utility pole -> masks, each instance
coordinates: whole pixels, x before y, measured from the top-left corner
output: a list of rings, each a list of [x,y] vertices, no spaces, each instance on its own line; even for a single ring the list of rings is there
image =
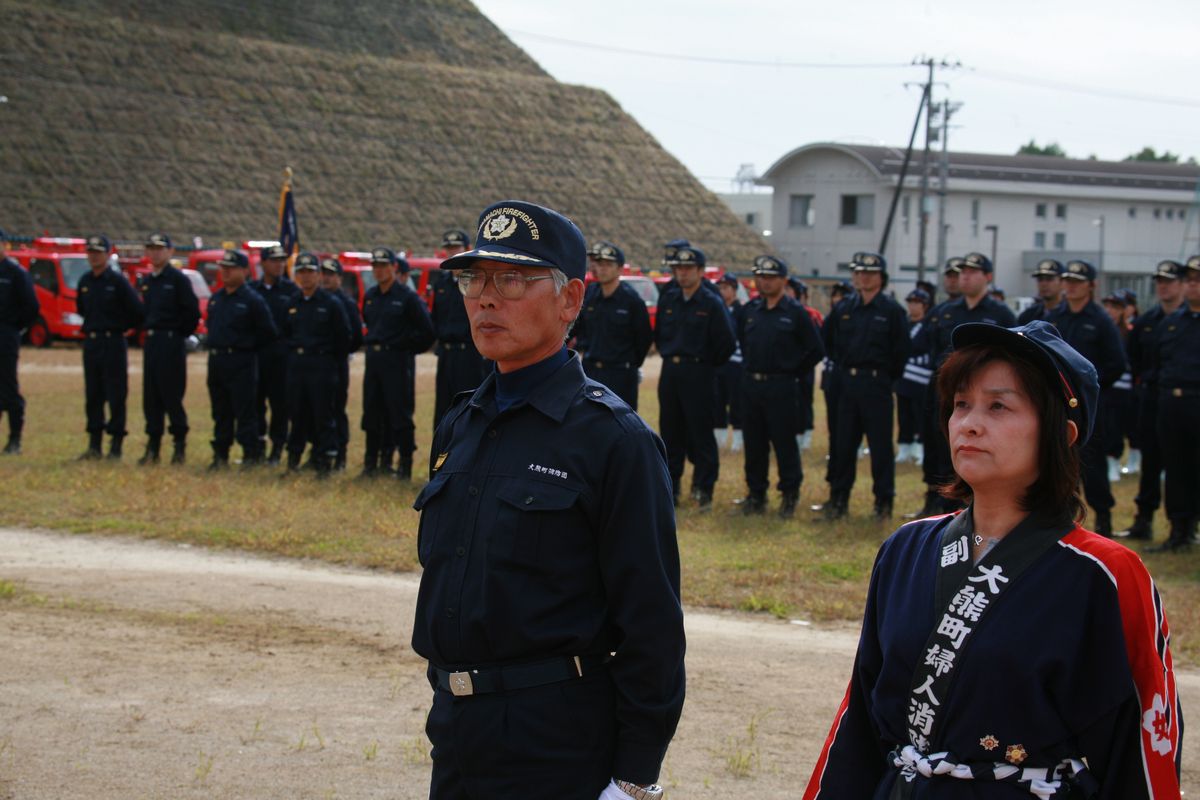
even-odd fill
[[[926,118],[925,142],[920,187],[920,220],[918,250],[918,280],[924,280],[927,265],[926,258],[926,251],[928,239],[928,226],[930,214],[929,202],[930,154],[930,145],[934,137],[932,114],[934,107],[933,99],[934,73],[935,67],[961,67],[961,62],[948,63],[945,59],[939,62],[931,57],[914,60],[914,64],[921,64],[927,68],[927,78],[925,86]]]
[[[952,116],[962,107],[962,103],[952,103],[947,99],[941,102],[938,106],[941,116],[940,142],[942,146],[939,168],[938,213],[937,265],[943,265],[947,257],[947,233],[945,221],[946,203],[949,161],[948,156],[948,139],[949,123]]]

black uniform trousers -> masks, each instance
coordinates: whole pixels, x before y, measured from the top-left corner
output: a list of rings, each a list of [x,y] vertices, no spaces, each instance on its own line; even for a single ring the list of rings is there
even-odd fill
[[[1103,395],[1103,407],[1105,414],[1105,439],[1103,443],[1105,455],[1109,457],[1118,458],[1123,454],[1126,437],[1130,442],[1130,447],[1137,448],[1135,396],[1131,390],[1108,389]]]
[[[475,348],[473,342],[439,342],[437,349],[438,358],[436,380],[434,430],[436,430],[443,416],[458,393],[473,390],[481,384],[484,376],[484,360]]]
[[[257,355],[251,351],[222,351],[210,351],[208,363],[207,384],[214,425],[212,447],[215,454],[226,459],[235,439],[242,447],[244,456],[252,458],[261,454],[256,404],[258,377]]]
[[[830,467],[832,492],[849,494],[855,482],[857,466],[857,450],[865,434],[870,451],[873,491],[876,502],[891,502],[895,493],[894,483],[895,469],[893,458],[892,425],[894,406],[890,377],[880,370],[860,370],[853,374],[848,370],[839,370],[842,383],[836,432],[831,449]]]
[[[17,437],[23,430],[25,402],[19,391],[18,374],[18,363],[20,343],[20,332],[0,326],[0,413],[7,414],[10,433]]]
[[[1107,460],[1105,449],[1108,433],[1107,410],[1102,396],[1099,402],[1091,438],[1080,448],[1081,475],[1085,499],[1088,505],[1097,512],[1109,512],[1115,504],[1108,478]]]
[[[259,380],[256,395],[258,431],[261,439],[269,438],[273,446],[282,446],[287,439],[288,429],[287,374],[288,353],[285,345],[277,342],[259,351],[258,366]],[[270,419],[268,424],[267,413],[268,404],[270,408]]]
[[[916,397],[896,392],[896,411],[898,431],[896,440],[901,444],[912,444],[920,438],[922,423],[921,417],[924,406],[924,400],[923,396]]]
[[[457,697],[444,690],[436,690],[425,730],[433,746],[430,800],[492,800],[496,798],[527,798],[534,800],[596,800],[610,780],[616,745],[615,691],[607,671],[590,676],[521,690]]]
[[[713,433],[713,398],[715,390],[716,372],[713,366],[682,357],[665,357],[658,387],[660,410],[660,433],[667,452],[667,459],[674,495],[680,496],[685,459],[690,458],[694,464],[692,490],[710,494],[719,476],[719,453]]]
[[[588,377],[606,386],[629,405],[633,410],[637,411],[638,391],[638,368],[627,362],[614,364],[610,362],[584,360],[583,364],[585,373]]]
[[[924,450],[923,469],[923,479],[930,492],[952,481],[954,470],[946,437],[942,427],[940,415],[940,402],[936,387],[936,377],[927,385],[923,405],[921,434]]]
[[[415,425],[413,421],[415,390],[415,361],[412,354],[406,351],[385,349],[380,345],[366,345],[366,361],[363,385],[363,410],[362,427],[385,452],[393,448],[399,451],[401,459],[410,458],[415,449]]]
[[[334,413],[337,432],[337,449],[340,457],[344,457],[349,444],[349,420],[347,410],[350,375],[350,357],[346,356],[338,363],[338,381],[334,396]]]
[[[110,336],[99,332],[83,341],[83,357],[87,430],[89,434],[107,433],[113,436],[124,437],[126,433],[126,404],[128,391],[127,346],[123,333],[114,331]],[[108,404],[108,419],[106,423],[104,406]]]
[[[743,429],[742,385],[743,363],[730,361],[717,368],[716,373],[717,378],[714,414],[714,429],[724,429],[731,426],[735,429]]]
[[[783,374],[767,376],[763,379],[756,378],[756,373],[745,372],[742,381],[742,401],[745,454],[745,476],[748,489],[752,495],[761,496],[769,487],[768,474],[770,449],[774,449],[778,466],[778,489],[785,495],[798,493],[803,478],[798,444],[796,440],[799,381],[796,376]]]
[[[815,375],[813,368],[809,370],[800,377],[798,400],[798,433],[803,433],[813,430],[815,426],[814,407]]]
[[[143,407],[145,418],[145,431],[148,436],[161,438],[164,432],[164,416],[170,421],[167,429],[174,438],[184,438],[188,432],[188,420],[183,404],[187,375],[185,339],[173,331],[152,331],[147,331],[144,349],[143,386]]]
[[[326,464],[336,455],[338,448],[338,436],[333,404],[339,378],[337,359],[333,354],[305,354],[293,353],[288,364],[288,396],[290,431],[287,447],[290,458],[299,459],[310,439],[314,445],[313,459],[316,463]]]
[[[1135,502],[1139,514],[1152,515],[1160,507],[1162,500],[1162,472],[1163,468],[1162,451],[1157,427],[1159,398],[1157,386],[1143,384],[1134,389],[1138,396],[1137,405],[1137,427],[1142,459],[1139,487]]]
[[[836,367],[830,367],[827,361],[822,369],[821,387],[825,396],[829,457],[826,463],[826,481],[832,484],[834,443],[837,430],[837,419],[840,402],[841,381]]]
[[[1173,522],[1191,523],[1200,517],[1200,389],[1174,391],[1164,386],[1159,391],[1158,408],[1158,436],[1165,473],[1165,505],[1168,518]]]

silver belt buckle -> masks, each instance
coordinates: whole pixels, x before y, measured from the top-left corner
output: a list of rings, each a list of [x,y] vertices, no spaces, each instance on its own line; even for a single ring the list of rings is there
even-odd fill
[[[473,694],[473,684],[471,676],[469,672],[463,671],[449,674],[449,683],[451,691],[454,696],[469,696]]]

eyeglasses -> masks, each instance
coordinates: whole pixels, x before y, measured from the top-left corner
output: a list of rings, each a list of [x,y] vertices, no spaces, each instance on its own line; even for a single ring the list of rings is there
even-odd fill
[[[517,270],[491,272],[482,270],[464,270],[459,272],[455,279],[462,294],[469,299],[476,299],[481,297],[490,276],[498,294],[504,299],[519,300],[525,293],[528,283],[543,280],[553,279],[552,275],[528,276]]]

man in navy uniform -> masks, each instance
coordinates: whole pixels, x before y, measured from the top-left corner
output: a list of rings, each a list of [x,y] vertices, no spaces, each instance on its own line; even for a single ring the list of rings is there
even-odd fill
[[[610,242],[599,241],[588,250],[589,266],[596,280],[586,289],[582,309],[573,331],[586,374],[592,379],[606,385],[632,408],[637,410],[639,370],[652,343],[652,331],[645,303],[635,290],[619,280],[621,269],[625,262],[623,250]]]
[[[608,388],[586,377],[578,358],[562,346],[583,299],[586,259],[584,237],[570,220],[551,210],[521,201],[502,201],[482,213],[475,249],[449,259],[442,267],[456,270],[476,343],[497,368],[471,395],[458,398],[435,435],[429,482],[413,505],[421,512],[418,540],[421,574],[412,649],[429,659],[428,675],[435,694],[426,729],[432,744],[431,799],[549,797],[577,800],[630,797],[651,800],[663,796],[656,780],[684,700],[684,638],[671,484],[662,443],[634,411]]]
[[[1142,540],[1153,539],[1153,518],[1162,502],[1162,478],[1163,464],[1157,426],[1159,398],[1158,385],[1157,343],[1162,331],[1161,321],[1176,311],[1183,304],[1183,265],[1173,260],[1165,260],[1157,263],[1153,279],[1158,303],[1134,320],[1127,341],[1127,352],[1135,382],[1137,425],[1142,457],[1138,492],[1135,498],[1136,514],[1130,529],[1116,535]]]
[[[778,469],[778,488],[781,493],[780,516],[786,519],[794,515],[803,475],[797,438],[800,380],[824,357],[824,347],[810,315],[803,305],[785,293],[788,267],[784,261],[771,255],[761,255],[754,260],[753,271],[759,296],[749,302],[738,319],[738,337],[742,345],[743,361],[741,393],[745,439],[745,475],[748,493],[740,506],[744,514],[761,514],[765,511],[770,451],[774,448]]]
[[[123,439],[126,435],[126,407],[128,388],[126,330],[140,326],[144,318],[144,309],[135,292],[121,272],[109,267],[110,241],[105,235],[93,235],[86,239],[86,255],[91,271],[80,278],[77,288],[76,308],[82,319],[85,402],[89,443],[80,460],[100,459],[104,431],[111,436],[109,458],[116,460],[121,459]],[[108,421],[104,420],[106,403],[108,407]]]
[[[21,337],[23,333],[38,317],[39,305],[29,274],[12,258],[4,256],[0,259],[0,414],[8,415],[9,437],[3,453],[14,456],[20,453],[24,418],[25,402],[19,391],[18,374],[17,370]],[[3,255],[3,233],[0,231],[0,255]]]
[[[313,441],[312,466],[321,478],[327,477],[338,451],[338,438],[334,402],[339,376],[339,364],[347,359],[350,343],[350,330],[343,303],[319,287],[320,260],[313,254],[305,251],[296,258],[294,273],[300,292],[290,307],[281,332],[289,345],[288,388],[290,433],[287,448],[289,473],[298,470],[304,449],[309,441]]]
[[[391,473],[393,454],[399,450],[399,466],[396,476],[405,481],[412,478],[413,453],[416,449],[414,415],[415,355],[428,349],[435,339],[433,324],[423,300],[398,277],[398,258],[390,248],[378,247],[372,250],[371,262],[376,284],[365,295],[363,316],[367,329],[364,345],[366,361],[363,385],[363,409],[362,426],[366,439],[363,477]]]
[[[1164,318],[1157,328],[1158,442],[1165,471],[1165,507],[1170,526],[1168,540],[1156,550],[1170,552],[1188,549],[1195,541],[1197,524],[1200,519],[1200,255],[1193,255],[1186,261],[1182,271],[1182,302],[1179,308]]]
[[[486,373],[485,363],[472,340],[470,328],[462,298],[455,284],[452,273],[442,273],[433,288],[432,320],[437,338],[436,354],[438,359],[435,386],[434,430],[436,430],[446,410],[458,393],[475,389]],[[443,234],[442,247],[449,258],[470,248],[470,238],[463,230],[451,229]],[[431,284],[435,276],[431,275]]]
[[[334,409],[338,438],[338,448],[333,467],[334,471],[343,471],[346,466],[346,456],[349,440],[349,421],[347,411],[351,355],[359,350],[363,343],[363,324],[357,303],[342,288],[342,279],[343,267],[338,259],[331,257],[321,259],[320,282],[321,288],[341,303],[347,319],[349,335],[349,344],[347,356],[339,362],[338,375],[338,383],[334,397]]]
[[[258,351],[259,378],[256,402],[259,434],[264,452],[269,439],[270,448],[266,464],[273,466],[279,464],[288,433],[287,367],[288,353],[286,342],[281,338]],[[284,274],[289,254],[281,245],[270,245],[260,250],[262,278],[250,283],[251,288],[262,296],[270,309],[276,328],[281,331],[290,305],[301,290]],[[267,410],[269,404],[270,418],[268,423]]]
[[[170,237],[156,232],[146,239],[145,252],[153,270],[140,281],[145,313],[144,327],[146,331],[143,371],[143,406],[147,439],[146,449],[138,463],[142,465],[158,463],[165,417],[169,419],[168,430],[173,438],[172,464],[184,464],[189,420],[183,405],[187,376],[186,339],[194,333],[200,320],[198,300],[187,277],[169,262],[174,252]]]
[[[213,422],[213,458],[209,470],[219,470],[228,467],[230,449],[235,439],[242,447],[244,468],[263,462],[262,445],[258,435],[256,406],[258,371],[258,352],[276,340],[278,334],[271,313],[261,295],[250,288],[246,282],[250,261],[243,251],[228,249],[218,263],[221,272],[222,288],[210,298],[207,321],[207,348],[209,353],[207,379]]]
[[[1097,274],[1093,265],[1086,261],[1076,260],[1067,263],[1064,270],[1065,301],[1046,316],[1046,320],[1058,328],[1064,340],[1096,367],[1101,391],[1101,398],[1096,419],[1096,430],[1081,451],[1081,470],[1085,498],[1095,514],[1094,532],[1106,536],[1112,536],[1111,509],[1115,503],[1109,482],[1104,446],[1106,436],[1103,392],[1116,382],[1126,370],[1127,360],[1119,332],[1107,313],[1093,299]]]
[[[831,432],[830,457],[830,501],[821,509],[826,520],[838,519],[847,515],[850,495],[856,478],[857,451],[865,433],[871,461],[875,517],[881,520],[891,516],[895,492],[892,435],[894,404],[891,386],[902,374],[910,349],[906,311],[882,291],[887,284],[886,260],[876,253],[858,252],[852,257],[850,266],[854,273],[857,293],[834,308],[827,318],[822,332],[825,349],[832,360],[840,381],[840,404],[835,431]]]
[[[705,290],[702,285],[705,253],[689,245],[667,247],[664,264],[672,268],[675,284],[665,287],[659,298],[656,317],[655,342],[663,361],[658,390],[660,409],[660,431],[664,442],[677,506],[681,492],[685,458],[690,457],[693,463],[693,496],[702,512],[711,509],[713,488],[719,476],[719,455],[713,431],[714,398],[716,390],[716,369],[727,361],[737,347],[730,317],[717,291]]]
[[[1024,310],[1017,318],[1018,325],[1023,325],[1038,319],[1045,319],[1047,315],[1062,303],[1062,274],[1064,270],[1062,263],[1054,259],[1045,259],[1038,262],[1033,275],[1036,282],[1038,296],[1035,302]]]
[[[927,487],[923,507],[909,517],[923,517],[954,510],[960,505],[941,497],[940,488],[950,481],[954,472],[949,449],[939,418],[939,401],[936,394],[936,372],[952,350],[952,334],[955,327],[968,322],[984,322],[1007,327],[1016,326],[1015,316],[1009,307],[990,296],[988,290],[994,269],[989,257],[975,251],[961,258],[949,259],[946,272],[957,272],[956,284],[959,296],[938,305],[931,311],[914,344],[915,349],[928,351],[934,374],[928,386],[924,428],[923,477]]]

